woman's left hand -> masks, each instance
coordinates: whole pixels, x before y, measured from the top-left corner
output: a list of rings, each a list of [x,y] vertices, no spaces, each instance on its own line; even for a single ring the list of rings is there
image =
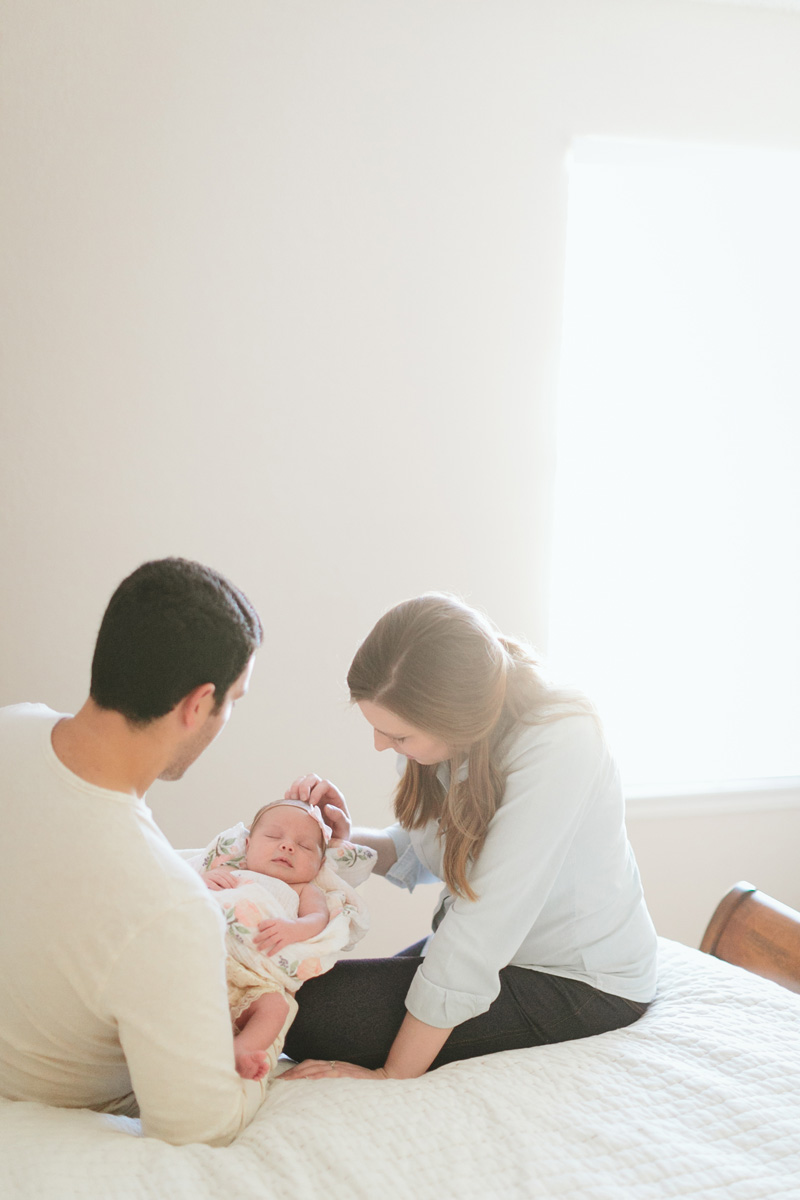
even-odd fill
[[[279,1078],[283,1080],[348,1078],[369,1079],[385,1079],[389,1078],[384,1068],[372,1070],[350,1063],[337,1060],[321,1060],[307,1059],[282,1074]]]
[[[318,806],[324,819],[331,829],[334,838],[346,841],[350,839],[352,822],[344,795],[332,782],[313,773],[297,778],[284,793],[284,800],[296,800]]]

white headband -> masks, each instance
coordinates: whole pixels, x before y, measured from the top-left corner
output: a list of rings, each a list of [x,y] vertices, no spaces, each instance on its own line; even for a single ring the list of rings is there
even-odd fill
[[[322,832],[324,842],[326,846],[330,840],[332,834],[332,830],[324,821],[318,806],[308,804],[298,800],[281,800],[265,805],[261,812],[261,816],[267,811],[279,806],[292,806],[300,809],[317,822]]]

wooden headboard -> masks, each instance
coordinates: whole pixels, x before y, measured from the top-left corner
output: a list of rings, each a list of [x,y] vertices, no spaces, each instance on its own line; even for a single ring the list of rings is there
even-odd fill
[[[776,901],[747,882],[738,882],[724,897],[714,913],[703,937],[700,950],[770,979],[795,992],[800,993],[800,913]]]

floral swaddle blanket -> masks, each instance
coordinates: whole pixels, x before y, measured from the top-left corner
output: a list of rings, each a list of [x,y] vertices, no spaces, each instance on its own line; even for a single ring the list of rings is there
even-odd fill
[[[221,906],[226,922],[226,950],[244,967],[294,994],[302,982],[330,970],[340,953],[353,947],[366,933],[369,923],[366,907],[353,888],[369,876],[377,856],[373,850],[347,842],[327,848],[323,865],[314,882],[325,896],[329,914],[328,924],[320,933],[306,940],[288,945],[271,956],[255,948],[252,939],[260,922],[271,917],[296,917],[298,897],[294,890],[280,880],[244,870],[246,827],[240,823],[216,837],[205,850],[186,860],[199,874],[220,866],[232,871],[242,880],[237,887],[209,892]]]

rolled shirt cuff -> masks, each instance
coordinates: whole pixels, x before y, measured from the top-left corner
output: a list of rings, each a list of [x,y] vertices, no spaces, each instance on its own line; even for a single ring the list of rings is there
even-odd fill
[[[418,883],[438,883],[442,882],[422,864],[414,851],[409,834],[398,823],[382,831],[390,836],[394,844],[397,856],[396,861],[386,873],[385,878],[396,886],[405,888],[411,892]]]
[[[420,1021],[437,1028],[452,1028],[488,1010],[494,997],[480,995],[443,988],[430,982],[424,975],[424,966],[421,966],[415,975],[406,997],[405,1004],[408,1011]]]

